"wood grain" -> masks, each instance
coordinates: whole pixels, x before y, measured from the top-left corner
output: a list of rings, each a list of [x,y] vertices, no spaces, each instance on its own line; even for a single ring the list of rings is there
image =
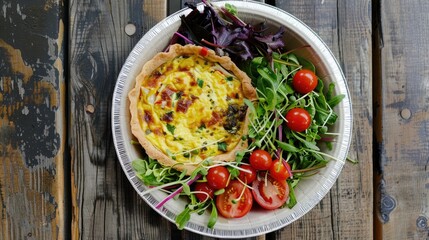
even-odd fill
[[[429,72],[427,67],[429,62],[428,54],[429,44],[428,40],[429,32],[428,20],[429,2],[425,1],[403,1],[381,1],[381,38],[383,43],[381,51],[382,95],[380,111],[382,118],[382,143],[379,155],[380,160],[381,180],[380,188],[381,196],[377,211],[377,220],[383,224],[381,238],[386,239],[429,239],[429,228],[428,224],[429,212],[429,145],[428,141],[429,129]]]
[[[137,195],[125,176],[118,162],[114,149],[110,128],[110,120],[111,98],[117,76],[128,54],[144,33],[166,15],[166,1],[152,0],[102,1],[74,0],[70,2],[70,53],[69,57],[70,71],[69,92],[70,114],[69,138],[71,150],[72,218],[72,238],[87,239],[170,239],[170,224],[156,213]],[[127,35],[124,28],[128,24],[133,24],[136,30],[134,34]]]
[[[371,62],[372,58],[371,25],[371,1],[337,1],[333,0],[313,1],[276,0],[276,6],[283,9],[299,18],[313,29],[325,42],[329,46],[340,63],[347,78],[352,99],[354,116],[353,140],[349,154],[349,158],[358,160],[360,164],[354,165],[347,162],[340,176],[328,195],[312,210],[301,219],[279,232],[269,235],[269,239],[371,239],[373,235],[373,214],[372,159],[372,78],[372,67]]]
[[[65,155],[66,138],[65,115],[65,90],[64,67],[65,34],[63,1],[21,1],[5,0],[0,5],[0,193],[0,239],[64,239],[68,233],[67,220],[67,197]]]

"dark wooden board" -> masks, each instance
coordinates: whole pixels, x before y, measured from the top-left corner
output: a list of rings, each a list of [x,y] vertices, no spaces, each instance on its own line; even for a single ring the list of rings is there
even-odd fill
[[[66,164],[66,124],[65,111],[66,107],[64,67],[65,39],[64,4],[62,0],[28,0],[24,1],[7,0],[0,2],[0,216],[0,239],[63,239],[68,234],[67,191],[65,179],[68,175]]]
[[[429,87],[428,83],[429,75],[428,67],[429,31],[428,20],[429,2],[425,1],[380,1],[379,13],[380,23],[379,39],[382,44],[380,44],[381,94],[379,101],[380,106],[378,113],[382,127],[379,131],[380,150],[377,157],[380,161],[379,175],[380,181],[377,187],[380,191],[380,197],[377,203],[377,219],[380,228],[379,232],[382,239],[429,239],[429,228],[428,224],[429,212],[429,144],[428,140],[429,132]]]
[[[276,239],[371,239],[373,235],[373,198],[372,175],[372,79],[371,1],[352,1],[318,0],[308,1],[276,0],[276,6],[296,16],[313,29],[331,49],[342,67],[348,83],[353,105],[354,120],[353,137],[349,157],[360,162],[356,165],[347,162],[342,173],[330,192],[318,205],[301,219],[270,236]]]
[[[70,37],[69,56],[70,72],[68,85],[70,109],[69,143],[71,150],[71,179],[72,219],[71,230],[73,238],[90,239],[170,239],[171,225],[148,206],[135,192],[122,170],[117,159],[113,144],[111,133],[111,98],[116,80],[120,70],[127,56],[133,47],[146,31],[166,16],[167,5],[165,1],[154,0],[150,1],[137,0],[117,1],[102,1],[72,0],[69,5],[70,27],[69,33]],[[129,30],[135,27],[135,32]]]

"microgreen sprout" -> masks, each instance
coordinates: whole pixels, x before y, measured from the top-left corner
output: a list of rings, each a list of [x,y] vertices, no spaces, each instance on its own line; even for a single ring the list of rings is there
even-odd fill
[[[233,204],[237,204],[243,196],[244,193],[247,187],[248,187],[247,184],[242,185],[244,186],[238,198],[234,199],[231,200]]]

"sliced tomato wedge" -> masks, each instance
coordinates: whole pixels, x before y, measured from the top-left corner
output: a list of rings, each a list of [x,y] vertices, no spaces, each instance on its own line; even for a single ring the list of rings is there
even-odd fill
[[[225,189],[225,192],[221,194],[216,197],[216,207],[218,211],[223,217],[228,218],[238,218],[242,217],[248,213],[252,209],[253,199],[252,194],[250,190],[237,180],[232,180],[229,184]]]
[[[269,210],[276,209],[282,206],[287,200],[289,196],[289,189],[288,185],[285,180],[281,181],[277,180],[268,175],[266,179],[261,173],[257,178],[252,185],[252,193],[255,201],[262,207]]]

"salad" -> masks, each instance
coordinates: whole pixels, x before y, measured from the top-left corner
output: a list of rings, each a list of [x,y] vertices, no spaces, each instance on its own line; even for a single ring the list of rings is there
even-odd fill
[[[193,44],[212,49],[219,55],[228,55],[252,80],[252,85],[257,89],[258,101],[244,100],[250,111],[250,123],[247,135],[242,138],[248,142],[247,149],[237,152],[234,162],[220,162],[207,158],[189,175],[170,167],[162,166],[157,160],[146,157],[133,161],[132,165],[137,175],[149,189],[142,194],[148,194],[153,191],[164,191],[168,193],[167,197],[157,204],[156,208],[161,208],[167,201],[180,197],[189,198],[188,204],[176,218],[176,225],[182,230],[193,214],[201,214],[209,210],[211,216],[207,220],[207,226],[213,229],[219,217],[238,218],[245,216],[256,204],[268,211],[280,208],[293,208],[299,199],[295,197],[294,189],[301,180],[315,174],[334,157],[320,150],[322,143],[330,150],[337,134],[329,131],[329,127],[336,123],[338,116],[332,109],[343,100],[344,95],[335,95],[333,82],[327,86],[318,78],[315,66],[309,61],[295,54],[295,49],[286,51],[283,36],[285,29],[281,27],[274,33],[269,33],[264,23],[252,25],[243,21],[238,17],[236,8],[231,3],[219,8],[204,0],[204,8],[201,13],[194,4],[187,4],[192,10],[188,15],[180,17],[183,23],[171,39],[170,44]],[[220,144],[219,148],[225,147]]]

